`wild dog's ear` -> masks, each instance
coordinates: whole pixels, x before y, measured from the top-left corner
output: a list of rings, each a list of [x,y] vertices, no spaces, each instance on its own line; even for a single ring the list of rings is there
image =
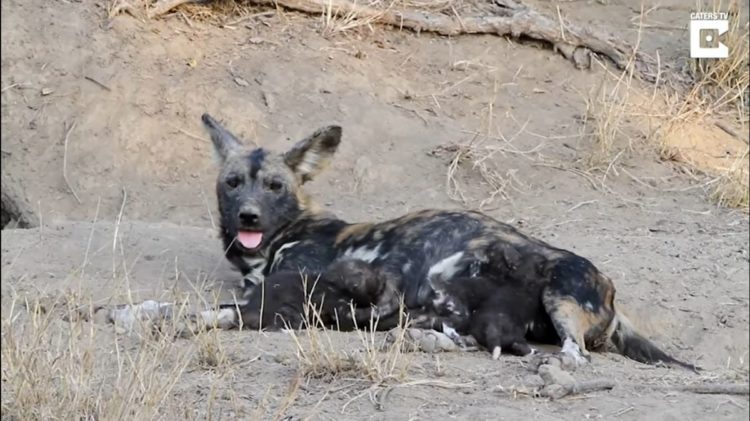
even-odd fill
[[[213,143],[215,151],[221,163],[224,162],[226,159],[233,151],[241,149],[241,142],[231,133],[216,120],[205,112],[202,116],[202,121],[209,133]]]
[[[319,172],[325,168],[336,151],[340,142],[342,133],[342,127],[333,125],[319,129],[310,136],[300,141],[284,154],[284,161],[300,178],[303,183],[309,181]]]

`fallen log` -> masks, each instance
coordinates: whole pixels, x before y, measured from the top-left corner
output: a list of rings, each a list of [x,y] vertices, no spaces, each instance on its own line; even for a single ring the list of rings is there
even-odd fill
[[[547,42],[558,52],[571,61],[579,68],[589,68],[591,64],[591,52],[607,57],[620,69],[626,68],[635,49],[625,43],[591,28],[581,27],[545,16],[534,10],[513,0],[494,0],[497,7],[497,14],[459,17],[425,11],[381,9],[357,4],[349,0],[248,0],[249,3],[273,7],[282,7],[292,10],[313,14],[325,13],[330,10],[335,15],[355,16],[360,19],[417,32],[430,32],[447,36],[455,36],[467,34],[488,34],[518,38],[524,37]],[[152,18],[162,15],[182,4],[197,2],[201,0],[159,0],[150,8],[148,15]]]

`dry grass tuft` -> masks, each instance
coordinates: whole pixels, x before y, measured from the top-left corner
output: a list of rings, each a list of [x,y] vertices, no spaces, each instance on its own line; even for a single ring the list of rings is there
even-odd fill
[[[587,173],[595,171],[603,173],[601,187],[609,173],[618,174],[618,159],[641,149],[655,149],[661,160],[677,163],[690,172],[703,174],[707,180],[703,182],[710,200],[721,206],[747,208],[748,164],[746,149],[747,137],[742,144],[740,132],[744,132],[747,121],[748,83],[748,24],[741,24],[736,1],[730,5],[730,30],[724,40],[730,49],[730,59],[694,60],[693,65],[695,82],[686,90],[682,86],[660,83],[659,77],[649,93],[633,80],[633,59],[622,73],[615,75],[605,68],[605,75],[600,85],[585,98],[586,107],[582,136],[591,138],[591,149],[583,158]],[[726,125],[726,119],[733,106],[736,110],[742,130],[733,130],[733,124]],[[648,143],[636,145],[635,139],[649,139]],[[723,10],[719,3],[714,3],[714,11]]]
[[[191,360],[192,347],[175,346],[172,340],[164,335],[146,336],[130,341],[102,334],[96,325],[87,321],[73,304],[81,297],[62,296],[54,302],[70,304],[58,307],[69,322],[63,321],[57,311],[50,311],[45,303],[17,296],[6,298],[1,324],[2,334],[2,414],[10,419],[152,419],[164,416],[165,412],[179,407],[179,402],[172,401],[171,391]],[[112,355],[116,356],[116,365],[112,364]]]
[[[738,119],[744,126],[748,121],[748,109],[750,90],[750,23],[746,21],[742,22],[743,18],[738,0],[731,0],[727,9],[723,7],[722,1],[714,1],[711,8],[703,11],[719,12],[728,11],[729,17],[729,31],[722,37],[722,41],[729,49],[729,57],[725,59],[695,59],[691,61],[691,69],[695,82],[694,86],[687,96],[688,100],[697,107],[703,108],[706,113],[720,111],[727,107],[733,108],[737,113]]]
[[[718,180],[710,194],[711,200],[720,206],[743,209],[747,212],[750,207],[750,175],[748,169],[748,162],[750,147],[742,155],[737,158],[730,168],[720,175]]]
[[[642,7],[640,17],[638,34],[633,50],[623,71],[615,77],[613,88],[608,88],[607,80],[612,76],[607,69],[597,90],[588,94],[585,103],[584,124],[581,135],[587,136],[591,139],[592,147],[590,153],[584,159],[589,170],[606,168],[605,176],[623,150],[615,151],[615,146],[621,138],[626,138],[629,151],[633,149],[632,136],[625,132],[625,126],[631,122],[634,113],[631,96],[636,73],[637,55],[639,50],[645,13]],[[607,68],[600,63],[603,69]]]
[[[349,31],[360,28],[367,28],[373,33],[374,29],[372,25],[378,21],[382,16],[378,14],[369,16],[361,16],[355,8],[343,14],[339,9],[334,8],[333,3],[329,0],[321,16],[322,20],[322,35],[325,37],[331,37],[342,34]],[[384,12],[389,9],[393,4],[393,2],[382,10]],[[371,7],[373,3],[365,5]]]
[[[405,338],[403,334],[387,346],[376,332],[378,320],[371,320],[366,330],[355,330],[363,347],[360,352],[343,350],[339,345],[335,345],[332,336],[333,332],[323,323],[319,310],[309,297],[304,307],[305,322],[302,330],[288,330],[295,344],[300,373],[304,377],[330,380],[344,377],[364,379],[376,384],[380,384],[391,381],[404,381],[412,359],[403,352]],[[399,325],[405,325],[409,322],[404,318]],[[403,302],[400,310],[403,315]]]
[[[476,134],[471,141],[464,143],[453,143],[437,147],[432,153],[438,155],[449,154],[449,163],[446,175],[446,191],[451,199],[462,202],[465,206],[469,203],[464,184],[461,180],[463,168],[478,173],[488,190],[488,194],[478,204],[478,209],[483,209],[497,199],[511,200],[511,192],[525,194],[527,185],[516,176],[517,170],[513,169],[501,170],[497,161],[493,159],[499,154],[504,155],[508,153],[520,155],[530,155],[537,154],[542,145],[536,147],[526,151],[517,150],[506,140],[508,147],[502,146],[495,142],[487,142],[479,140]]]
[[[210,330],[201,332],[196,335],[193,339],[197,347],[196,354],[196,361],[199,366],[206,369],[218,369],[228,367],[229,359],[227,353],[220,337],[220,329],[212,329]]]
[[[632,73],[625,71],[617,79],[613,87],[608,89],[606,79],[602,79],[598,89],[591,93],[586,100],[586,105],[582,134],[591,139],[591,149],[588,155],[584,157],[586,167],[590,170],[609,166],[616,154],[615,150],[619,140],[626,138],[632,150],[632,138],[625,133],[625,126],[630,116],[630,97],[632,78]]]

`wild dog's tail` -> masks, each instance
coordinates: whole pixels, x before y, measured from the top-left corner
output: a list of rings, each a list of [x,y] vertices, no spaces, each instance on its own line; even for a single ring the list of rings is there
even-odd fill
[[[659,362],[676,365],[698,372],[700,368],[694,365],[679,360],[669,355],[648,339],[641,333],[637,329],[623,313],[615,309],[615,317],[613,321],[614,327],[610,339],[620,353],[625,356],[632,359],[643,363],[652,364]]]

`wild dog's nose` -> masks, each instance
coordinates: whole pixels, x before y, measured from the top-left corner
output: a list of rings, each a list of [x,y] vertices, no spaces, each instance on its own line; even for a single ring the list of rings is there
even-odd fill
[[[242,225],[246,227],[253,227],[259,224],[259,212],[255,209],[244,209],[239,212],[238,216]]]

